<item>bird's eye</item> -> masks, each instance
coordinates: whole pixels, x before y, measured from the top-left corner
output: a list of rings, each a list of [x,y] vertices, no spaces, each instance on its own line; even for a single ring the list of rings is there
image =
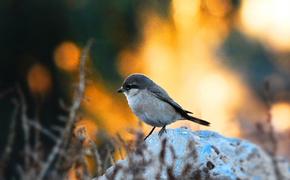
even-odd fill
[[[130,85],[126,85],[125,88],[125,90],[130,90],[130,88],[131,90]]]
[[[138,86],[134,84],[131,85],[129,84],[125,86],[126,91],[127,90],[134,89],[138,88]]]
[[[134,84],[133,84],[130,86],[132,90],[133,87],[133,89],[136,88],[134,89],[138,88],[138,86]]]

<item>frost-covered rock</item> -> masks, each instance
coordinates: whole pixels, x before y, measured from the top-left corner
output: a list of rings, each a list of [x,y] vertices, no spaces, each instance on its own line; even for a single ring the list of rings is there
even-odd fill
[[[210,131],[194,131],[184,128],[170,129],[160,137],[156,133],[150,136],[143,145],[140,145],[136,152],[130,155],[124,160],[120,160],[115,165],[108,169],[102,177],[96,178],[101,180],[110,179],[159,179],[239,179],[272,180],[276,179],[274,168],[271,158],[258,146],[248,141],[234,138],[227,138],[222,136],[217,133]],[[284,179],[290,179],[290,165],[285,161],[279,161],[279,169]]]

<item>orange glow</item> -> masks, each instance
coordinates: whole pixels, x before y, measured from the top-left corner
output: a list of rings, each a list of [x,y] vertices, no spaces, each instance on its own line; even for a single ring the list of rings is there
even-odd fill
[[[132,128],[136,127],[137,123],[134,119],[132,114],[127,106],[116,99],[117,93],[113,96],[99,83],[95,83],[88,85],[85,92],[85,97],[89,100],[83,101],[83,105],[86,110],[95,117],[102,120],[99,124],[102,128],[106,129],[109,134],[113,135],[119,133],[125,137],[128,133],[126,128]]]
[[[74,71],[78,69],[81,52],[80,48],[74,43],[72,42],[63,42],[57,47],[54,53],[54,60],[57,66],[61,69],[67,71]]]
[[[274,128],[278,131],[282,132],[286,130],[290,129],[290,104],[288,103],[281,102],[279,103],[274,104],[271,108],[272,121]]]
[[[290,50],[290,13],[289,9],[290,5],[290,0],[245,0],[242,1],[241,16],[241,20],[244,31],[251,35],[256,37],[262,40],[278,50]]]
[[[76,167],[72,167],[68,172],[67,177],[68,180],[80,180],[79,176],[80,178],[83,174],[83,168],[80,166]]]
[[[240,131],[238,126],[236,125],[236,121],[231,121],[235,115],[235,114],[243,102],[242,97],[246,96],[243,86],[239,83],[237,78],[231,77],[233,74],[229,72],[219,70],[218,72],[214,73],[215,72],[209,73],[200,79],[196,86],[196,96],[195,98],[199,103],[203,116],[203,118],[211,120],[213,122],[212,129],[227,134],[240,135]]]
[[[96,123],[94,121],[87,119],[82,119],[78,121],[77,121],[75,125],[74,134],[76,136],[79,138],[84,138],[83,141],[83,145],[86,146],[90,146],[90,143],[91,141],[96,142],[97,138],[97,134],[98,130]]]
[[[235,17],[229,17],[233,7],[230,0],[172,0],[171,5],[171,18],[161,17],[153,11],[147,10],[141,13],[140,20],[142,24],[142,37],[136,47],[126,47],[119,53],[117,65],[120,73],[124,78],[129,74],[138,72],[145,73],[157,83],[166,89],[170,96],[186,109],[193,112],[195,116],[211,122],[211,127],[204,127],[188,121],[178,121],[168,126],[170,128],[185,126],[194,130],[203,129],[217,131],[225,136],[246,137],[253,136],[255,129],[254,123],[261,123],[266,115],[265,107],[262,102],[256,99],[256,94],[251,92],[251,88],[239,78],[240,75],[233,71],[224,63],[229,61],[220,49],[225,40],[236,25]],[[129,109],[124,96],[116,93],[111,89],[107,89],[104,82],[99,79],[89,83],[85,91],[85,98],[82,107],[89,117],[95,120],[99,131],[103,130],[112,136],[120,134],[125,141],[133,138],[128,132],[128,128],[138,128],[138,119]],[[290,49],[289,37],[290,29],[288,24],[290,19],[289,12],[284,9],[290,7],[288,1],[278,0],[284,7],[277,7],[273,0],[246,0],[242,3],[240,18],[243,30],[251,35],[280,50]],[[272,106],[271,112],[275,129],[280,132],[289,130],[290,105],[285,103],[279,103]],[[85,137],[95,137],[94,130],[97,126],[87,122],[82,125],[76,125],[80,129],[87,124],[88,133]],[[96,167],[96,163],[88,155],[86,159],[89,169]],[[55,57],[57,66],[68,71],[75,68],[63,68],[71,65],[58,65]],[[152,128],[148,125],[144,125],[145,135]],[[120,159],[122,155],[116,150],[115,158]],[[124,148],[119,151],[124,153]],[[59,61],[63,63],[68,61]],[[236,59],[229,60],[236,61]]]
[[[134,59],[137,57],[136,53],[132,52],[129,50],[123,50],[119,55],[120,62],[119,60],[118,62],[119,72],[120,70],[121,74],[128,75],[135,72],[139,72],[139,73],[143,72],[144,68],[143,65],[144,63],[140,60]]]
[[[210,18],[204,15],[201,9],[201,1],[183,0],[174,0],[172,3],[173,22],[164,20],[157,15],[151,12],[143,20],[145,24],[143,32],[143,42],[138,46],[138,50],[132,48],[131,52],[127,49],[120,53],[130,54],[130,64],[138,64],[138,67],[143,67],[141,71],[148,75],[157,83],[166,89],[170,95],[186,109],[193,111],[195,116],[211,121],[212,125],[209,129],[221,132],[226,135],[237,136],[241,135],[239,126],[235,120],[238,109],[242,106],[243,100],[247,97],[248,91],[245,86],[235,73],[224,67],[220,63],[222,60],[215,54],[219,44],[221,43],[227,32],[225,22],[221,21],[216,21],[215,17]],[[181,121],[172,124],[170,127],[189,126],[195,130],[199,125],[185,121]],[[127,67],[124,65],[120,68],[120,72],[125,76],[130,72],[134,72],[133,66]],[[230,10],[229,1],[222,1],[226,4],[221,5],[220,10],[225,12]],[[120,62],[125,61],[126,56],[120,56]],[[213,2],[209,0],[207,6],[214,6]],[[212,11],[218,11],[212,7],[207,7]],[[136,68],[136,72],[141,70]]]
[[[192,30],[192,27],[194,24],[198,19],[197,19],[201,2],[200,0],[173,0],[172,3],[172,7],[174,22],[175,20],[177,30],[182,31],[187,31]]]
[[[47,68],[44,66],[40,64],[34,64],[30,69],[27,76],[28,85],[31,92],[35,94],[43,94],[47,93],[50,89],[52,85],[51,75]]]
[[[92,148],[93,143],[98,143],[97,134],[98,130],[96,122],[93,121],[89,119],[82,119],[78,121],[75,123],[74,134],[77,138],[77,139],[82,141],[83,148],[88,148],[88,150],[90,150],[90,148]],[[97,165],[94,157],[87,151],[85,151],[85,155],[84,158],[86,165],[88,171],[92,178],[96,173],[95,170]],[[73,166],[68,175],[69,179],[73,179],[77,178],[77,174],[81,172],[81,174],[83,170],[82,168]]]
[[[205,3],[207,8],[211,14],[215,16],[222,17],[226,15],[232,8],[230,4],[230,1],[228,0],[205,0]]]
[[[92,158],[92,155],[85,155],[84,158],[84,160],[86,164],[86,169],[84,169],[84,166],[75,162],[69,170],[67,174],[67,178],[65,179],[72,180],[81,180],[85,178],[83,178],[84,172],[84,170],[88,170],[87,171],[90,177],[94,177],[96,174],[97,173],[96,170],[97,165],[95,160],[93,156]]]
[[[95,176],[97,172],[96,171],[98,165],[93,155],[88,153],[87,154],[85,157],[85,160],[87,167],[88,172],[90,176],[90,177],[94,177]]]

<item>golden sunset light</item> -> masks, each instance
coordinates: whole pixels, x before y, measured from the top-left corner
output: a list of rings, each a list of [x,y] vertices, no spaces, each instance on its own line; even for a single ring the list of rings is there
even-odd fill
[[[280,132],[282,132],[290,129],[290,105],[289,103],[281,102],[273,105],[271,109],[271,113],[273,120],[273,125],[276,130]]]
[[[55,49],[54,56],[54,60],[57,66],[61,69],[67,71],[73,71],[77,70],[79,64],[80,54],[80,49],[75,43],[71,42],[63,42]]]
[[[49,71],[44,65],[39,64],[35,64],[29,69],[28,73],[27,78],[29,88],[32,93],[39,94],[43,94],[47,93],[50,89],[52,85],[52,81],[50,72]]]
[[[290,5],[290,1],[286,0],[256,0],[254,1],[250,0],[242,1],[242,5],[240,14],[241,18],[242,25],[245,32],[265,42],[268,46],[272,46],[278,50],[286,51],[290,49],[290,13],[289,9]]]
[[[290,179],[290,12],[290,0],[211,0],[125,1],[67,0],[39,2],[35,1],[18,1],[6,0],[0,3],[1,10],[0,17],[0,52],[1,56],[0,71],[0,117],[3,122],[0,127],[0,179],[35,179],[39,180],[52,179],[82,180],[93,179],[111,180],[160,179]]]
[[[126,49],[122,54],[119,61],[123,63],[127,60],[130,66],[120,66],[120,72],[127,74],[141,69],[132,69],[132,63],[134,67],[140,67],[138,64],[142,63],[142,71],[168,90],[171,96],[178,99],[180,104],[197,114],[198,117],[206,119],[215,124],[208,129],[223,131],[229,135],[239,135],[239,126],[231,119],[234,119],[236,111],[241,105],[241,101],[245,96],[246,86],[238,79],[236,74],[223,67],[217,62],[221,59],[214,55],[217,43],[222,39],[218,38],[220,32],[224,37],[224,31],[215,30],[209,31],[205,29],[198,28],[201,19],[203,15],[200,9],[200,1],[173,1],[172,8],[174,23],[160,19],[157,15],[152,14],[145,19],[144,36],[144,40],[136,55],[136,51],[129,53]],[[186,125],[197,129],[197,125],[183,121],[170,126],[175,127]],[[211,34],[216,39],[210,39],[204,35],[204,31]],[[123,54],[130,54],[129,58]]]

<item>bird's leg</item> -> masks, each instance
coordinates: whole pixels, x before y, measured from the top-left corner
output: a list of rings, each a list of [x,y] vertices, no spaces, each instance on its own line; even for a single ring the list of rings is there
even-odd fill
[[[161,136],[165,131],[166,133],[166,126],[165,124],[159,132],[158,135]]]
[[[151,135],[156,127],[154,126],[147,136],[144,138],[144,141]]]

